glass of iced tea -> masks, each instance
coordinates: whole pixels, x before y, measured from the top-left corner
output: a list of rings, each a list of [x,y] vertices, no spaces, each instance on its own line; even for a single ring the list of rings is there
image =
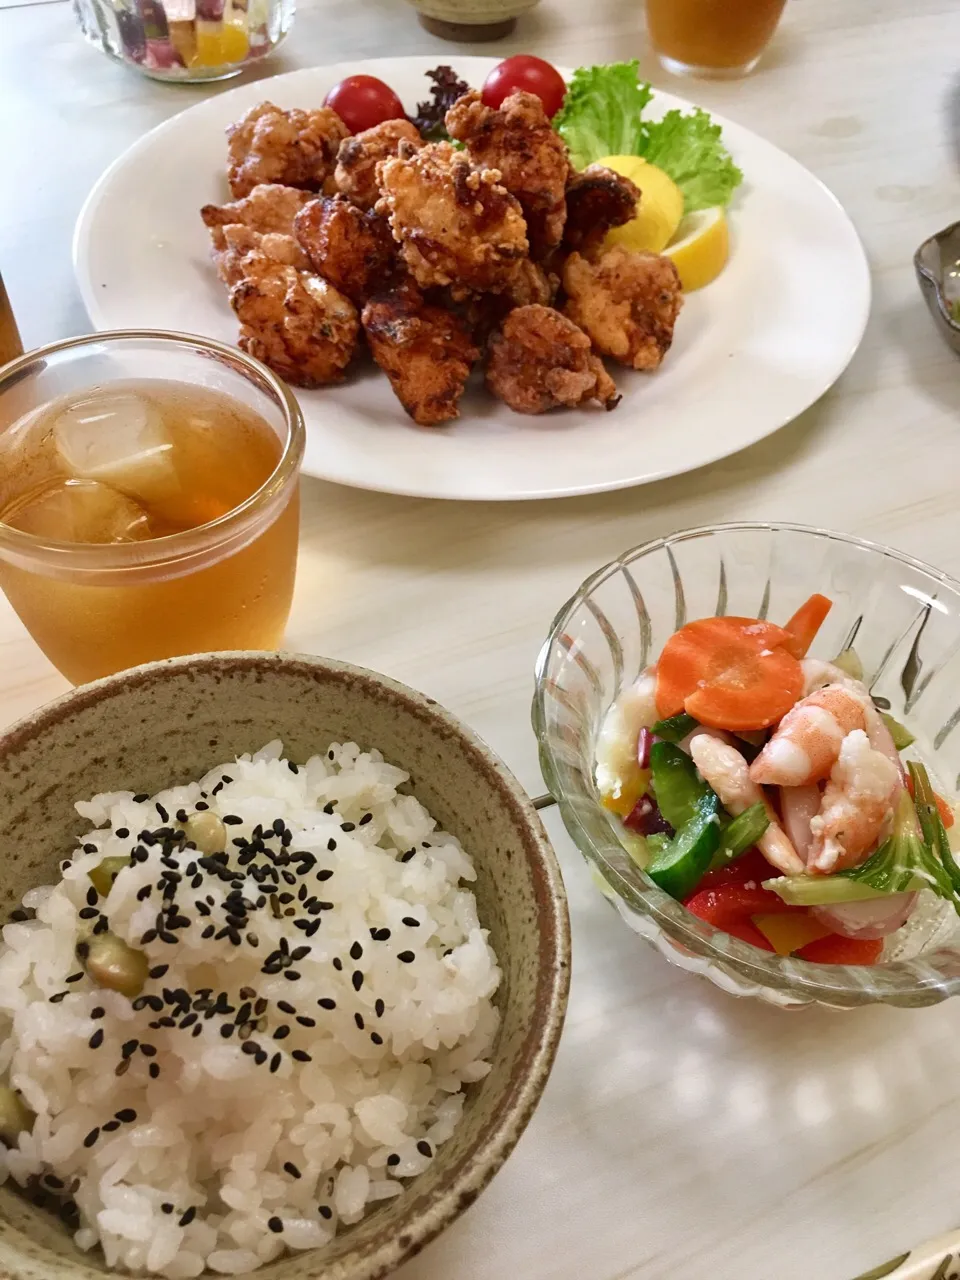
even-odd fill
[[[685,74],[716,78],[736,78],[747,74],[754,69],[776,29],[786,0],[646,0],[647,26],[651,43],[665,69],[675,74]]]
[[[305,440],[304,422],[292,393],[270,370],[240,351],[203,338],[150,331],[119,331],[70,339],[26,354],[0,371],[0,586],[41,650],[70,681],[80,683],[145,661],[213,649],[275,649],[281,642],[290,607],[296,567],[299,517],[299,471]]]

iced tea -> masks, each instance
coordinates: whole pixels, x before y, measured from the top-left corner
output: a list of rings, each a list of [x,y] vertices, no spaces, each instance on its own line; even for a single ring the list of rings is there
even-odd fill
[[[652,45],[667,69],[674,72],[732,77],[745,74],[752,70],[774,33],[786,0],[647,0],[647,26]]]
[[[117,380],[40,405],[6,427],[0,439],[0,586],[43,651],[71,681],[80,682],[158,657],[220,649],[265,649],[279,646],[290,607],[299,537],[296,468],[285,492],[273,494],[267,519],[256,519],[255,498],[275,473],[286,443],[253,407],[216,388],[163,379]],[[43,552],[42,565],[24,564],[12,529],[26,535],[26,551]]]

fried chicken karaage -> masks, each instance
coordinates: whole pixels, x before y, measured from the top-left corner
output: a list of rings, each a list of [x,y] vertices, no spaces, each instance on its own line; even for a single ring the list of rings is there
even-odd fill
[[[378,163],[377,174],[383,194],[375,210],[387,218],[406,265],[418,285],[424,288],[451,285],[457,291],[500,292],[510,285],[528,251],[525,222],[519,204],[499,182],[496,170],[475,170],[467,156],[447,143],[428,144],[419,149],[401,141],[398,156]]]
[[[573,175],[566,189],[566,218],[562,246],[564,252],[578,251],[584,256],[592,256],[609,230],[622,225],[635,216],[637,205],[641,198],[641,191],[631,180],[603,166],[595,164]]]
[[[357,345],[359,330],[357,313],[352,303],[325,280],[316,275],[273,260],[257,248],[242,258],[243,277],[230,290],[230,303],[241,324],[239,347],[268,365],[288,381],[302,387],[313,388],[341,381]]]
[[[264,238],[269,238],[265,250],[268,257],[306,270],[310,262],[293,237],[294,218],[301,208],[312,198],[309,192],[277,184],[260,184],[248,196],[222,206],[209,204],[201,208],[201,217],[211,233],[212,255],[220,277],[229,288],[243,275],[240,260],[248,252],[263,245]]]
[[[309,110],[293,109],[286,112],[267,101],[250,109],[240,121],[228,127],[228,178],[233,196],[238,199],[248,196],[258,184],[278,184],[313,191],[322,190],[325,181],[333,172],[340,143],[350,132],[335,111],[325,107]]]
[[[306,253],[313,269],[358,306],[362,306],[372,293],[388,288],[398,268],[397,250],[386,222],[372,210],[362,211],[342,195],[314,199],[298,213],[295,220],[295,233],[298,243]]]
[[[534,304],[512,310],[490,341],[486,372],[486,385],[490,391],[518,413],[539,414],[560,406],[576,406],[596,400],[608,410],[617,407],[620,397],[601,360],[592,352],[590,339],[571,320],[550,307]]]
[[[363,209],[372,209],[381,194],[377,179],[376,167],[378,162],[396,156],[402,140],[418,149],[422,144],[422,140],[415,126],[407,120],[397,119],[387,121],[347,138],[340,144],[335,172],[335,179],[338,190]]]
[[[564,312],[588,335],[596,350],[638,370],[651,371],[658,368],[671,345],[675,323],[683,303],[681,284],[676,268],[669,258],[658,254],[633,252],[615,245],[592,262],[575,252],[565,261],[563,283],[567,298]]]
[[[531,256],[538,258],[560,243],[567,214],[565,191],[571,172],[566,145],[550,124],[539,97],[519,90],[506,98],[498,110],[484,105],[478,92],[472,91],[459,99],[447,113],[446,124],[450,136],[464,143],[471,161],[480,167],[499,170],[501,183],[519,202],[527,223]]]
[[[374,359],[390,380],[393,390],[408,414],[420,425],[432,426],[457,418],[459,414],[458,404],[473,365],[480,355],[464,322],[448,310],[426,303],[416,288],[408,283],[392,292],[372,299],[362,310],[362,324]]]

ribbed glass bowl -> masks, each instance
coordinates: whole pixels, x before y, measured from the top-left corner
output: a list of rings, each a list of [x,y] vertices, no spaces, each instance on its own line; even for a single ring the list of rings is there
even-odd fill
[[[829,659],[854,644],[874,697],[888,700],[893,716],[907,721],[918,742],[912,751],[924,759],[941,788],[955,794],[960,777],[960,582],[892,549],[837,533],[797,525],[744,523],[685,530],[632,549],[588,578],[556,618],[538,659],[533,718],[544,776],[570,834],[623,919],[674,964],[710,979],[724,990],[789,1008],[818,1004],[843,1009],[881,1002],[911,1008],[937,1003],[960,991],[960,938],[953,908],[939,901],[916,916],[884,953],[884,962],[871,966],[820,965],[763,952],[698,920],[656,886],[631,859],[618,840],[618,819],[601,806],[593,775],[595,742],[606,710],[657,656],[668,637],[690,619],[718,614],[754,616],[783,623],[813,591],[828,595],[834,604],[810,655]]]

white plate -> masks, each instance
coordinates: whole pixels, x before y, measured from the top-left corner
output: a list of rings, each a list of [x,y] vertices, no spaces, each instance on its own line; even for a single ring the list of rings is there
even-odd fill
[[[476,386],[463,399],[461,420],[443,428],[419,429],[406,417],[383,374],[364,366],[340,387],[297,392],[309,427],[304,472],[343,484],[415,496],[480,500],[546,498],[623,488],[692,470],[752,444],[791,420],[825,392],[848,364],[860,341],[869,311],[870,285],[865,255],[851,222],[832,194],[795,160],[744,128],[719,117],[729,149],[746,176],[732,208],[732,257],[716,283],[687,299],[668,358],[653,376],[613,367],[624,400],[611,414],[599,409],[562,410],[540,417],[517,416]],[[236,341],[236,322],[210,261],[208,235],[197,212],[203,204],[227,200],[224,128],[265,98],[285,108],[318,106],[333,83],[360,70],[379,76],[395,88],[409,110],[426,94],[425,71],[439,61],[434,54],[307,69],[238,87],[193,107],[150,132],[118,159],[98,181],[80,214],[74,238],[74,261],[81,294],[96,328],[157,327]],[[479,86],[495,60],[450,55],[457,73]],[[656,93],[650,114],[691,104],[666,93]]]

